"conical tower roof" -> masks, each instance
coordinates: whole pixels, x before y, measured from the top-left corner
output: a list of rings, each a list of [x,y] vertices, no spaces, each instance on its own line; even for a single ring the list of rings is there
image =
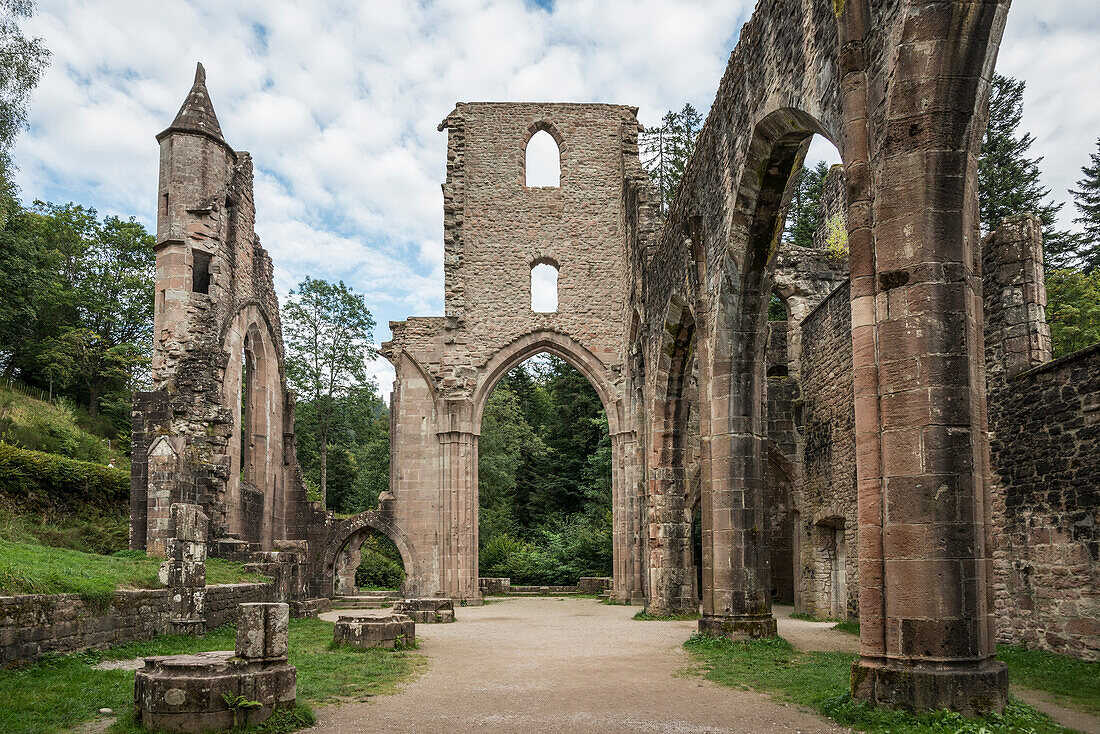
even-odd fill
[[[171,132],[184,132],[202,134],[222,144],[226,144],[205,83],[205,70],[202,64],[197,64],[194,83],[172,124],[156,137],[159,140]]]

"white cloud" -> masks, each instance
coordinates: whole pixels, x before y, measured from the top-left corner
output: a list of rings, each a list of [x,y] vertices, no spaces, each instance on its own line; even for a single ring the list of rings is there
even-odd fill
[[[704,112],[709,108],[737,32],[754,4],[751,0],[555,0],[550,12],[522,0],[341,0],[319,3],[261,0],[157,0],[42,0],[28,30],[42,36],[53,53],[52,64],[32,99],[30,126],[14,150],[24,197],[90,203],[104,213],[131,215],[153,225],[157,168],[155,134],[169,124],[189,88],[196,59],[205,62],[212,98],[229,144],[252,152],[256,166],[258,229],[275,262],[278,287],[283,294],[305,275],[341,279],[366,294],[379,324],[379,340],[388,338],[387,321],[442,312],[442,203],[439,185],[445,178],[446,135],[435,128],[457,101],[568,100],[634,104],[646,125],[688,101]],[[1025,125],[1035,134],[1047,184],[1063,199],[1100,133],[1100,97],[1086,94],[1100,76],[1095,40],[1100,32],[1100,8],[1093,0],[1015,1],[999,62],[1003,72],[1029,80]]]
[[[1000,73],[1026,81],[1022,127],[1036,136],[1030,155],[1045,158],[1041,165],[1044,184],[1049,187],[1054,201],[1067,201],[1060,218],[1063,227],[1073,227],[1072,219],[1078,214],[1067,192],[1081,176],[1081,167],[1089,162],[1088,155],[1095,152],[1100,132],[1100,56],[1096,53],[1100,30],[1100,4],[1092,0],[1060,0],[1056,2],[1025,0],[1012,5],[996,67]]]

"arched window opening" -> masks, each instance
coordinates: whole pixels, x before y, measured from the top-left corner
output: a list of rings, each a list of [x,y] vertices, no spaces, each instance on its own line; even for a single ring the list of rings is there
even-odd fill
[[[544,130],[540,130],[528,141],[525,158],[525,172],[526,180],[525,185],[530,188],[537,187],[560,187],[560,151],[557,143],[552,135]]]
[[[788,317],[786,306],[782,299],[774,291],[771,296],[769,304],[768,321],[787,321]]]
[[[820,135],[814,135],[797,179],[786,214],[783,238],[786,243],[796,246],[826,250],[833,260],[846,259],[848,253],[843,172],[839,151],[832,142]]]
[[[531,310],[538,313],[554,313],[558,311],[558,268],[554,264],[547,262],[539,262],[532,267],[531,274]]]
[[[251,433],[253,414],[253,393],[255,368],[250,339],[246,336],[241,356],[240,421],[239,448],[241,481],[247,483],[252,481]]]

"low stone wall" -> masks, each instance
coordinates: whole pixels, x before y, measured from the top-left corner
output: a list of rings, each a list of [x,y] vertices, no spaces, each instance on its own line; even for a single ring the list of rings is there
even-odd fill
[[[24,595],[0,598],[0,666],[32,661],[47,652],[68,653],[90,648],[100,648],[153,637],[166,631],[170,614],[168,589],[117,591],[105,605],[91,604],[76,594],[40,595]],[[270,601],[272,592],[271,584],[243,583],[206,587],[206,618],[210,628],[235,621],[238,603]]]

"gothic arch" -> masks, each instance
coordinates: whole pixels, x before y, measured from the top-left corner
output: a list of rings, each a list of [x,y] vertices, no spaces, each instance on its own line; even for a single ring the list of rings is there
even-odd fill
[[[358,536],[363,536],[372,531],[378,532],[390,539],[399,550],[406,573],[406,581],[402,592],[411,595],[417,595],[422,584],[414,548],[408,538],[395,522],[380,510],[374,510],[361,513],[344,521],[330,529],[324,551],[321,558],[322,589],[331,594],[335,581],[335,568],[338,557],[345,547],[356,540]]]
[[[473,394],[472,428],[479,433],[485,405],[492,390],[503,376],[529,358],[541,353],[549,353],[567,362],[587,378],[598,394],[608,417],[609,431],[613,435],[620,430],[620,417],[616,408],[618,404],[614,389],[608,380],[607,369],[594,354],[570,337],[557,332],[543,330],[527,334],[498,351],[484,366],[481,371],[482,375]]]

